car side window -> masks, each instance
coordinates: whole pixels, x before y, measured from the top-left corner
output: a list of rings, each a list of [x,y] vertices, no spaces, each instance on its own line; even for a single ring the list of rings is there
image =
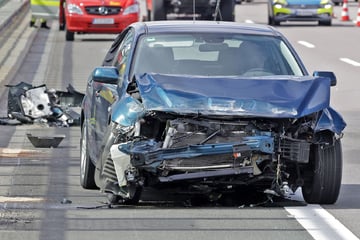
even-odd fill
[[[116,56],[113,62],[113,66],[115,66],[119,71],[119,76],[122,81],[124,78],[125,69],[126,69],[131,50],[134,34],[135,33],[131,30],[129,31],[128,31],[126,35],[122,41],[116,55],[114,56]]]
[[[124,31],[124,32],[118,35],[115,39],[112,44],[103,61],[103,66],[111,66],[113,62],[116,52],[117,54],[117,49],[118,49],[120,44],[122,40],[126,34],[126,31]]]

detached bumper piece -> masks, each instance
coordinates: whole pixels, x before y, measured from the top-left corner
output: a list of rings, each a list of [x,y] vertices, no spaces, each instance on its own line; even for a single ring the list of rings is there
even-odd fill
[[[54,148],[58,147],[58,146],[65,137],[65,135],[46,136],[35,136],[29,133],[26,133],[27,137],[34,147],[39,148]]]

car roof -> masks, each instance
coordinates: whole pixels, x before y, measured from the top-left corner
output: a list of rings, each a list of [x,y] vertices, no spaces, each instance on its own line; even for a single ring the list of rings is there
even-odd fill
[[[253,34],[260,35],[279,36],[283,36],[276,29],[272,27],[267,25],[255,24],[239,23],[233,22],[211,21],[195,21],[185,20],[177,21],[170,20],[166,21],[138,22],[130,25],[135,28],[137,33],[174,33],[174,32],[178,33],[195,32],[207,32],[224,34],[229,33],[234,33]]]

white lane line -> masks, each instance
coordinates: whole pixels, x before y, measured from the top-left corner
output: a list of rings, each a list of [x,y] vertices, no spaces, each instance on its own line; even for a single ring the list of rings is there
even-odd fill
[[[306,47],[311,48],[315,48],[315,45],[312,44],[308,42],[304,41],[298,41],[298,43]]]
[[[254,23],[254,21],[248,19],[244,21],[246,22],[244,23]]]
[[[309,233],[315,240],[327,240],[331,239],[342,240],[360,240],[354,234],[341,223],[333,216],[319,205],[309,205],[306,207],[285,207],[285,210],[293,216]]]
[[[358,67],[360,66],[360,63],[348,58],[340,58],[340,60],[351,65]]]
[[[41,202],[46,200],[44,198],[28,197],[10,197],[0,196],[0,203],[15,202]]]

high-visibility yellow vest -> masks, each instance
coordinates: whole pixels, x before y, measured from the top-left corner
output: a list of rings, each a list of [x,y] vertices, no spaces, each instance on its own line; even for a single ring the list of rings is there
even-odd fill
[[[31,0],[31,5],[32,17],[48,19],[58,18],[59,14],[59,0]]]

